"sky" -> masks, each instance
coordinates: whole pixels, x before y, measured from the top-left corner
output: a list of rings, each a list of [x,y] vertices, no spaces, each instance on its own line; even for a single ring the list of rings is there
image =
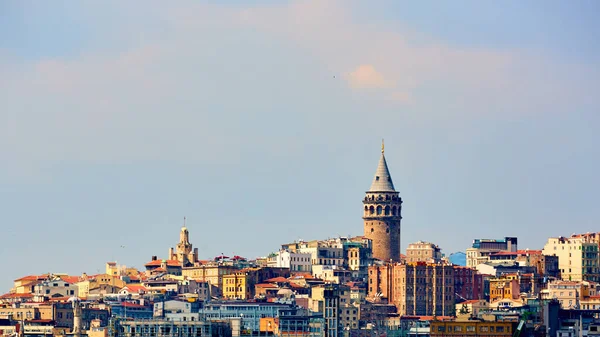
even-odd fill
[[[419,240],[434,242],[447,254],[468,249],[473,239],[518,236],[520,248],[541,249],[548,237],[599,230],[598,200],[600,161],[600,25],[595,18],[600,8],[598,1],[341,1],[115,1],[15,1],[0,2],[0,238],[0,257],[5,271],[0,277],[0,292],[8,292],[14,279],[28,274],[101,272],[108,260],[140,268],[155,255],[163,259],[176,242],[185,215],[191,241],[205,260],[223,253],[254,258],[264,256],[288,242],[362,234],[362,199],[371,182],[379,159],[381,139],[385,139],[387,160],[395,186],[403,199],[402,247]]]

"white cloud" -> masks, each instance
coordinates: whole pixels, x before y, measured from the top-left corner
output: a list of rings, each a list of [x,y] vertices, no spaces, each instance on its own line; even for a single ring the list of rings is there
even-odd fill
[[[347,79],[351,87],[359,89],[364,88],[386,88],[394,85],[385,79],[382,74],[377,71],[374,66],[369,64],[359,66],[348,74]]]

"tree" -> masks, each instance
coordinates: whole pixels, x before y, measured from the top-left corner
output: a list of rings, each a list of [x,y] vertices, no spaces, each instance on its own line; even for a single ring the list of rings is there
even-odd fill
[[[470,312],[470,311],[466,304],[464,303],[463,303],[462,308],[459,310],[459,314],[464,315],[469,314]]]

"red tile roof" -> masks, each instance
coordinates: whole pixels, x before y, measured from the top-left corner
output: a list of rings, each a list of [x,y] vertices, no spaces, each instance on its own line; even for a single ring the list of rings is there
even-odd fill
[[[2,299],[21,298],[32,298],[33,296],[33,294],[29,293],[6,293],[8,294],[1,295],[0,298]]]
[[[256,284],[255,287],[262,288],[271,288],[275,289],[279,287],[278,286],[274,284],[270,283],[258,283],[260,284]]]
[[[34,281],[38,280],[39,276],[35,275],[27,275],[29,276],[25,276],[18,279],[14,280],[15,282],[20,281]]]
[[[66,282],[70,284],[78,283],[80,279],[78,276],[62,276],[59,278]]]
[[[288,279],[287,279],[283,277],[276,277],[274,278],[268,279],[264,282],[271,283],[281,283],[288,282]]]
[[[70,298],[69,296],[65,296],[63,297],[55,297],[49,298],[49,301],[52,302],[65,302],[69,300]]]
[[[180,267],[181,265],[181,263],[177,260],[166,260],[166,262],[167,266]],[[159,266],[161,265],[163,260],[162,260],[156,259],[158,260],[153,260],[145,264],[145,266]]]
[[[147,290],[144,286],[140,285],[130,284],[122,288],[121,290],[126,289],[131,292],[136,292],[145,291]]]

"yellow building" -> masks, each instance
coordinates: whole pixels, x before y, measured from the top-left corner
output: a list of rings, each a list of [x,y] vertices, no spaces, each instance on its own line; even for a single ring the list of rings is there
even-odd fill
[[[496,302],[500,300],[506,299],[515,300],[520,298],[520,288],[519,283],[517,279],[511,275],[488,280],[490,283],[490,303]]]
[[[11,288],[11,293],[22,294],[33,293],[35,285],[44,280],[49,276],[47,275],[39,275],[41,276],[33,275],[29,275],[24,277],[14,280],[14,285],[12,289]]]
[[[203,282],[207,282],[212,285],[221,289],[223,285],[223,276],[228,275],[234,273],[240,269],[231,265],[208,264],[210,265],[202,265],[191,267],[186,267],[182,268],[182,274],[185,278]]]
[[[455,337],[466,336],[481,336],[508,337],[512,336],[517,324],[516,322],[497,322],[475,321],[432,321],[430,327],[430,337],[442,337],[451,336]]]
[[[53,307],[51,304],[29,303],[23,303],[18,307],[8,306],[0,307],[0,316],[2,318],[11,316],[11,318],[18,321],[23,320],[42,319],[46,320],[50,320],[54,319],[53,314]]]
[[[223,283],[222,289],[223,297],[231,299],[250,299],[253,297],[253,293],[254,285],[250,286],[251,280],[252,278],[247,271],[240,271],[228,275],[224,275],[222,279]]]
[[[106,263],[105,274],[116,276],[119,274],[118,267],[116,263],[117,262],[108,262]]]
[[[86,298],[91,294],[104,294],[117,293],[119,289],[124,287],[126,283],[117,276],[113,276],[113,274],[101,274],[92,276],[88,276],[84,274],[82,277],[83,281],[76,283],[78,287],[78,297],[82,298]]]

